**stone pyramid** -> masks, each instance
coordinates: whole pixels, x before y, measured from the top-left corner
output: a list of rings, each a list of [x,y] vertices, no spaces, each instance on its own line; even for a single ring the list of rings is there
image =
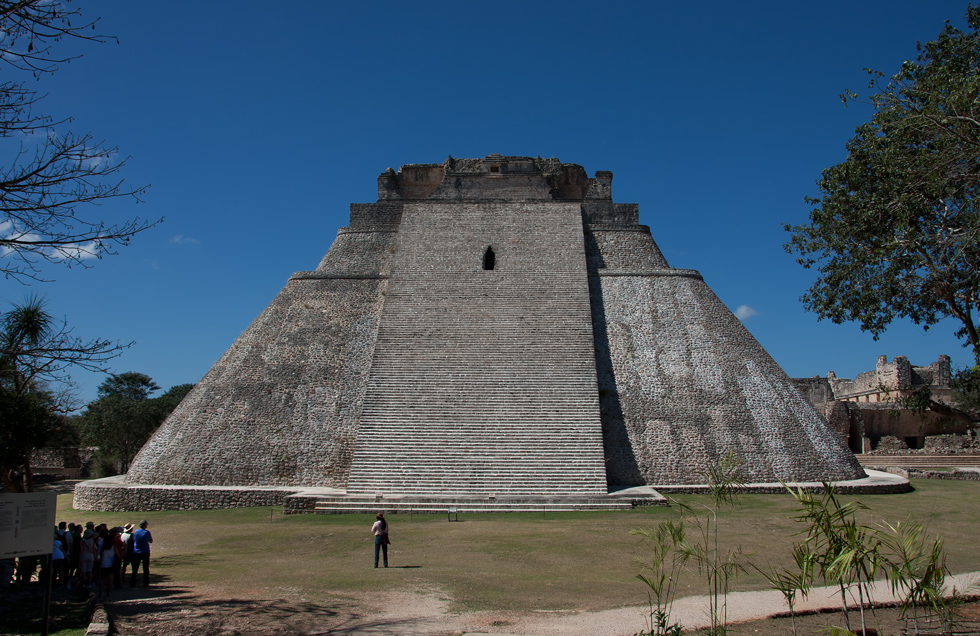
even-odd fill
[[[613,203],[609,171],[589,178],[582,167],[552,159],[491,155],[481,159],[447,159],[444,163],[407,165],[380,174],[378,202],[351,205],[350,218],[315,271],[298,272],[183,401],[137,456],[126,479],[127,483],[222,486],[328,486],[356,493],[481,496],[598,496],[624,486],[702,483],[705,470],[729,449],[744,458],[751,482],[854,480],[865,475],[844,442],[797,391],[780,368],[693,270],[669,268],[646,227],[638,223],[638,205]]]

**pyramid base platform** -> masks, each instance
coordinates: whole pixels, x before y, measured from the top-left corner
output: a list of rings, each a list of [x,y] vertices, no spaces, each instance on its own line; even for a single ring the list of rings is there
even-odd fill
[[[627,510],[637,506],[670,505],[664,494],[691,494],[708,492],[706,485],[658,485],[613,489],[609,494],[600,496],[539,497],[533,496],[482,497],[443,495],[439,496],[404,494],[349,495],[341,489],[304,487],[265,487],[133,484],[125,481],[125,475],[78,483],[75,490],[73,507],[80,510],[115,511],[194,510],[251,507],[283,507],[285,514],[400,513],[446,514],[454,508],[457,513],[569,511],[574,510]],[[835,491],[847,494],[887,494],[911,492],[909,480],[893,474],[869,470],[866,478],[835,483]],[[744,493],[786,493],[784,486],[776,483],[746,485]],[[818,491],[823,487],[820,482],[790,483],[790,487]]]

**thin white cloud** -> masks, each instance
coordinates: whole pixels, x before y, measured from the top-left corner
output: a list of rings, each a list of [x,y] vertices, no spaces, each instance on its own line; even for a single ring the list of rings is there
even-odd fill
[[[753,316],[759,315],[759,312],[747,305],[743,304],[736,309],[734,313],[739,320],[744,321],[749,318]]]
[[[27,251],[36,251],[44,255],[44,257],[54,261],[66,260],[73,261],[88,260],[99,257],[100,243],[96,240],[81,243],[68,243],[61,245],[42,247],[31,247],[31,244],[39,244],[45,239],[41,235],[31,232],[19,231],[11,220],[0,221],[0,239],[11,241],[17,241],[27,245]],[[0,247],[0,257],[6,257],[18,251],[16,246],[4,245]]]
[[[109,157],[102,155],[97,155],[86,157],[80,161],[81,167],[85,170],[93,172],[96,172],[103,168],[108,167],[109,161]]]
[[[71,260],[76,261],[93,259],[98,257],[99,249],[99,245],[97,241],[91,241],[84,243],[67,244],[62,246],[49,248],[47,252],[52,259],[57,260]]]
[[[200,241],[197,239],[191,237],[178,234],[173,237],[169,242],[180,245],[199,245]]]
[[[0,226],[0,238],[13,242],[15,241],[29,244],[41,241],[41,236],[34,233],[19,231],[13,223],[9,221],[5,221]],[[0,251],[0,256],[7,256],[17,251],[16,246],[4,245]],[[46,251],[50,252],[50,249]]]

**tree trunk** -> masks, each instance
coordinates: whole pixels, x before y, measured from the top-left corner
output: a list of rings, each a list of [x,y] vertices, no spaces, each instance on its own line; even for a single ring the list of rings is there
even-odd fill
[[[26,492],[23,487],[22,481],[18,477],[16,473],[13,469],[5,469],[0,472],[0,478],[11,493],[21,493]]]
[[[23,478],[23,492],[33,492],[33,474],[31,469],[29,456],[25,456]]]

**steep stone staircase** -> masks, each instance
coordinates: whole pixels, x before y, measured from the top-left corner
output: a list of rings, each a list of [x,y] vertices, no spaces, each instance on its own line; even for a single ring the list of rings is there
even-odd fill
[[[386,497],[350,496],[316,498],[314,502],[306,502],[307,508],[302,511],[323,514],[375,513],[382,512],[389,514],[469,514],[511,512],[560,512],[590,510],[595,511],[619,511],[632,509],[637,502],[626,499],[604,498],[572,498],[518,497],[491,500],[487,498],[441,497],[412,496],[404,497]],[[666,505],[666,499],[641,500],[643,505]]]
[[[480,206],[405,207],[373,361],[347,491],[349,495],[384,493],[493,497],[538,496],[597,496],[606,492],[591,323],[580,214],[573,206],[552,204],[536,210],[495,211],[493,215],[481,214]],[[492,244],[497,255],[494,270],[483,270],[484,249]],[[439,224],[441,232],[431,232],[431,223]]]

